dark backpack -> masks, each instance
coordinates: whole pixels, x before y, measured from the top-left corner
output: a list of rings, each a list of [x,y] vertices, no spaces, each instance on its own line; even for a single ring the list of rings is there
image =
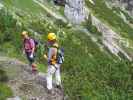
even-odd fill
[[[58,64],[62,64],[64,61],[64,49],[62,48],[58,48],[57,53],[57,62]]]
[[[33,39],[36,47],[37,47],[39,43],[38,40],[34,39]]]
[[[33,38],[35,45],[35,52],[36,52],[39,44],[38,40],[34,39]]]

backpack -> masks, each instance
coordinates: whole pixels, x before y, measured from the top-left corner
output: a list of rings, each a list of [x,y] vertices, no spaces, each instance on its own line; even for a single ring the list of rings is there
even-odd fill
[[[64,61],[64,49],[62,48],[56,48],[58,49],[57,52],[57,62],[58,64],[62,64]]]
[[[39,44],[38,40],[34,39],[33,38],[35,45],[35,52],[37,52],[37,49]]]
[[[36,49],[39,43],[36,39],[33,39],[35,44]]]

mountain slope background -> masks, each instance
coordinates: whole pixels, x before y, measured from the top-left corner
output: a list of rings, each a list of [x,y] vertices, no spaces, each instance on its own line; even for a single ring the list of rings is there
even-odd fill
[[[59,39],[60,44],[65,50],[65,61],[62,67],[62,82],[64,86],[65,94],[69,96],[68,100],[129,100],[133,100],[133,65],[132,60],[130,62],[127,58],[122,52],[118,52],[117,56],[112,53],[103,43],[103,31],[99,30],[97,25],[93,23],[93,17],[95,17],[107,26],[121,37],[121,38],[115,40],[118,46],[132,59],[133,56],[133,27],[132,22],[133,18],[126,10],[114,5],[107,0],[95,0],[93,5],[89,0],[86,0],[85,4],[87,9],[89,10],[88,16],[92,15],[83,23],[79,26],[71,24],[70,23],[65,16],[64,11],[65,7],[55,5],[51,1],[45,0],[42,2],[38,1],[39,4],[33,0],[4,0],[0,2],[3,6],[0,11],[0,55],[14,57],[26,62],[21,50],[22,46],[20,33],[24,30],[28,30],[31,34],[34,37],[40,41],[39,49],[37,53],[37,59],[40,72],[46,72],[46,63],[42,56],[44,52],[46,52],[45,48],[41,45],[46,41],[46,37],[48,32],[56,32]],[[4,92],[5,88],[4,89],[0,89],[5,97],[7,93]],[[12,93],[8,93],[9,95],[13,94],[13,90]],[[3,84],[3,82],[0,83]]]

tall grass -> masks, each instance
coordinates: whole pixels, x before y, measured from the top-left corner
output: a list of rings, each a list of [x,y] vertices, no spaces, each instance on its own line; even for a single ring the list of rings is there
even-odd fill
[[[66,94],[68,94],[70,98],[70,100],[116,100],[131,100],[132,96],[132,92],[126,92],[131,90],[132,85],[132,78],[131,80],[132,73],[131,68],[132,70],[132,63],[129,62],[124,60],[120,61],[121,60],[111,57],[110,57],[103,52],[99,50],[95,43],[92,42],[89,37],[82,33],[73,31],[71,30],[66,40],[62,44],[65,49],[65,62],[62,66],[63,74],[63,82],[65,89]],[[79,45],[78,43],[73,41],[74,38],[78,39]]]

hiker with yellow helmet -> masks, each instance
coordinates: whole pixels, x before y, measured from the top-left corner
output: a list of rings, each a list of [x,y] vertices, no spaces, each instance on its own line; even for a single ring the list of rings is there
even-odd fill
[[[27,31],[23,31],[21,34],[23,39],[23,45],[24,53],[25,53],[30,65],[32,68],[32,72],[35,73],[37,72],[37,67],[35,63],[34,62],[35,58],[35,54],[36,44],[34,39],[30,38]]]
[[[47,86],[48,92],[50,92],[51,94],[52,90],[52,77],[54,73],[55,75],[57,88],[61,88],[61,83],[60,68],[60,64],[57,63],[57,56],[58,46],[59,48],[57,41],[57,37],[55,33],[49,33],[47,37],[48,41],[48,45],[49,47],[47,56],[45,53],[44,58],[47,59],[48,64],[47,75]]]

